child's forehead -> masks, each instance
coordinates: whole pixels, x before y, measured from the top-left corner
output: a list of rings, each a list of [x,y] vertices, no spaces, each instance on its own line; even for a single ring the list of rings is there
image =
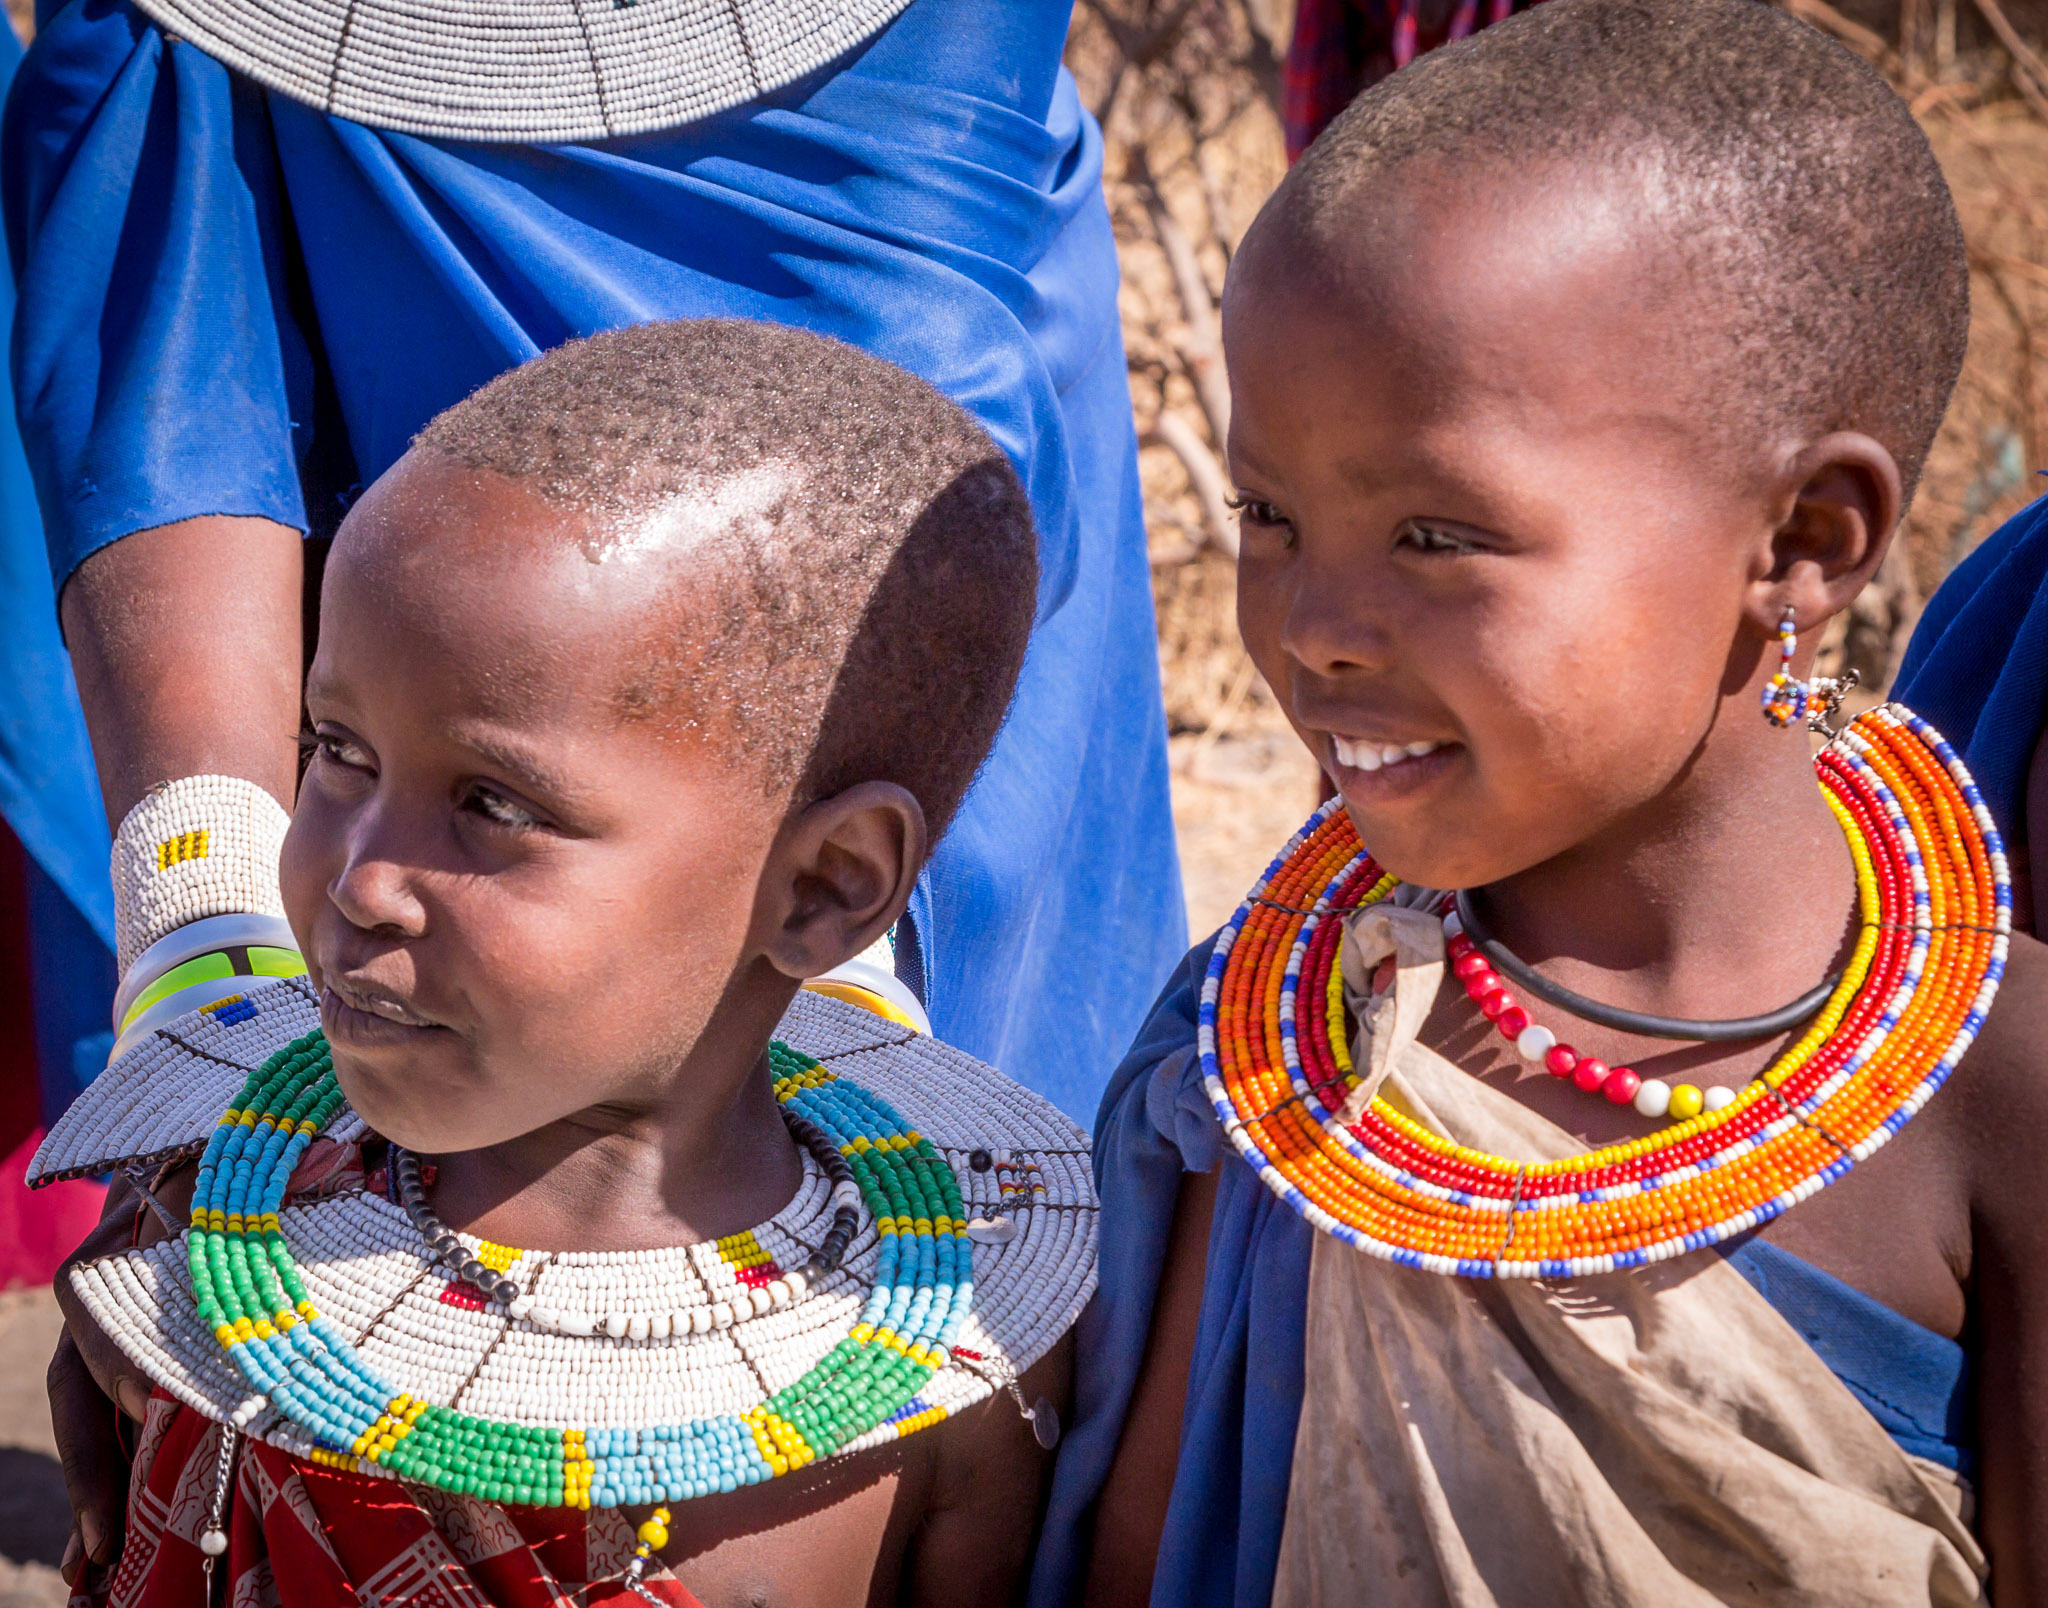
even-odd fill
[[[1360,477],[1382,469],[1383,446],[1349,438],[1336,410],[1378,409],[1418,452],[1449,419],[1504,412],[1532,425],[1550,414],[1574,429],[1616,420],[1693,419],[1693,354],[1715,329],[1712,300],[1686,285],[1655,225],[1630,214],[1626,192],[1595,178],[1581,188],[1562,175],[1509,178],[1452,188],[1416,174],[1365,206],[1352,228],[1265,232],[1234,264],[1224,310],[1225,332],[1243,413],[1232,454],[1262,452],[1270,418],[1281,415],[1317,429],[1334,464],[1351,458]]]

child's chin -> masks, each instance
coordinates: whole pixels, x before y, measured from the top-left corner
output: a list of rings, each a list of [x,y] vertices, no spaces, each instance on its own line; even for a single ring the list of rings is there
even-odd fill
[[[1452,828],[1445,814],[1433,810],[1418,812],[1362,809],[1347,797],[1346,808],[1361,841],[1380,869],[1411,886],[1448,890],[1481,885],[1503,874],[1494,868],[1495,856],[1474,852],[1476,834]]]
[[[477,1124],[466,1121],[458,1104],[443,1097],[433,1097],[431,1109],[422,1109],[423,1086],[416,1077],[408,1085],[369,1069],[348,1066],[339,1053],[334,1058],[337,1081],[355,1114],[377,1135],[408,1150],[429,1156],[474,1148],[491,1140],[477,1138]]]

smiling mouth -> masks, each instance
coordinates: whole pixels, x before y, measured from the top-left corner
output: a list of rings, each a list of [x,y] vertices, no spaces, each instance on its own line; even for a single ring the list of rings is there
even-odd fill
[[[1436,740],[1418,741],[1405,744],[1378,743],[1330,734],[1333,753],[1339,765],[1368,773],[1396,767],[1439,750],[1446,745]]]

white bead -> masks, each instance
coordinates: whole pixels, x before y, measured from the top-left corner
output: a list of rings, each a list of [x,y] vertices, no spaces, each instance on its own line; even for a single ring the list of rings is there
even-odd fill
[[[624,1328],[625,1337],[635,1341],[643,1341],[649,1338],[651,1326],[649,1318],[645,1316],[635,1315],[626,1320]],[[617,1331],[612,1331],[608,1322],[608,1331],[614,1339],[618,1337]]]
[[[560,1315],[556,1326],[565,1334],[580,1338],[590,1337],[595,1331],[597,1326],[594,1318],[588,1313],[565,1313]]]
[[[199,1548],[206,1557],[218,1557],[224,1554],[228,1545],[228,1538],[222,1530],[210,1528],[202,1532],[199,1542]]]
[[[734,1321],[734,1309],[731,1301],[719,1301],[711,1307],[709,1317],[710,1325],[722,1328],[728,1326]]]
[[[507,1308],[509,1317],[514,1321],[521,1321],[531,1316],[536,1311],[536,1302],[530,1294],[522,1294],[514,1299]]]
[[[1670,1086],[1656,1079],[1644,1079],[1633,1100],[1635,1111],[1648,1118],[1661,1118],[1668,1114],[1671,1101]]]
[[[1524,1059],[1531,1062],[1540,1062],[1557,1043],[1554,1033],[1540,1025],[1532,1024],[1521,1032],[1515,1042],[1516,1051]]]
[[[711,1308],[699,1307],[691,1310],[689,1317],[690,1332],[694,1334],[706,1333],[713,1327],[714,1317]]]
[[[670,1337],[672,1326],[672,1315],[668,1313],[657,1313],[648,1319],[647,1338],[654,1340],[664,1340]]]
[[[1733,1103],[1736,1097],[1736,1091],[1725,1087],[1711,1087],[1704,1092],[1704,1105],[1706,1110],[1710,1112],[1720,1111]]]
[[[628,1332],[630,1324],[628,1316],[623,1313],[612,1313],[607,1315],[604,1321],[604,1332],[609,1338],[616,1339],[624,1338]]]
[[[1455,938],[1463,933],[1462,922],[1455,909],[1446,912],[1442,919],[1442,928],[1446,940]]]

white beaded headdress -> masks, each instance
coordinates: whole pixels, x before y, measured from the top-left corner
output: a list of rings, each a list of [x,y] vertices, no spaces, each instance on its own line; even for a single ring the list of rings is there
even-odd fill
[[[868,38],[904,9],[909,0],[375,0],[137,0],[141,10],[166,31],[274,91],[332,114],[382,129],[465,140],[549,143],[593,140],[678,126],[757,98],[824,64]]]
[[[381,1195],[357,1187],[277,1214],[312,1298],[369,1366],[415,1382],[423,1400],[538,1428],[569,1421],[623,1432],[703,1411],[738,1411],[782,1388],[844,1339],[877,1268],[877,1225],[864,1220],[838,1270],[796,1305],[743,1304],[729,1241],[662,1252],[565,1255],[464,1245],[545,1298],[570,1308],[674,1304],[681,1309],[662,1333],[522,1318],[470,1298],[434,1259],[404,1211]],[[971,1225],[974,1302],[949,1356],[917,1398],[926,1418],[945,1417],[1008,1387],[1070,1328],[1096,1286],[1097,1208],[1086,1135],[1057,1109],[966,1054],[843,1001],[806,992],[791,1007],[776,1036],[896,1109],[953,1169]],[[219,1116],[266,1056],[318,1024],[314,999],[303,978],[257,983],[230,1007],[209,1007],[157,1030],[86,1089],[48,1136],[29,1168],[31,1184],[200,1151]],[[201,1413],[304,1456],[304,1434],[251,1391],[196,1310],[185,1234],[74,1269],[73,1285],[95,1318],[154,1382]],[[809,1161],[803,1188],[778,1218],[743,1236],[765,1259],[813,1238],[834,1197]],[[887,1423],[840,1450],[853,1452],[919,1426]],[[366,1133],[347,1108],[326,1132],[343,1141]],[[691,1325],[695,1305],[709,1304],[715,1322]]]
[[[118,971],[125,976],[138,956],[174,930],[207,916],[243,913],[284,919],[277,865],[290,816],[260,785],[224,774],[181,778],[149,793],[128,812],[115,836],[112,865]]]

